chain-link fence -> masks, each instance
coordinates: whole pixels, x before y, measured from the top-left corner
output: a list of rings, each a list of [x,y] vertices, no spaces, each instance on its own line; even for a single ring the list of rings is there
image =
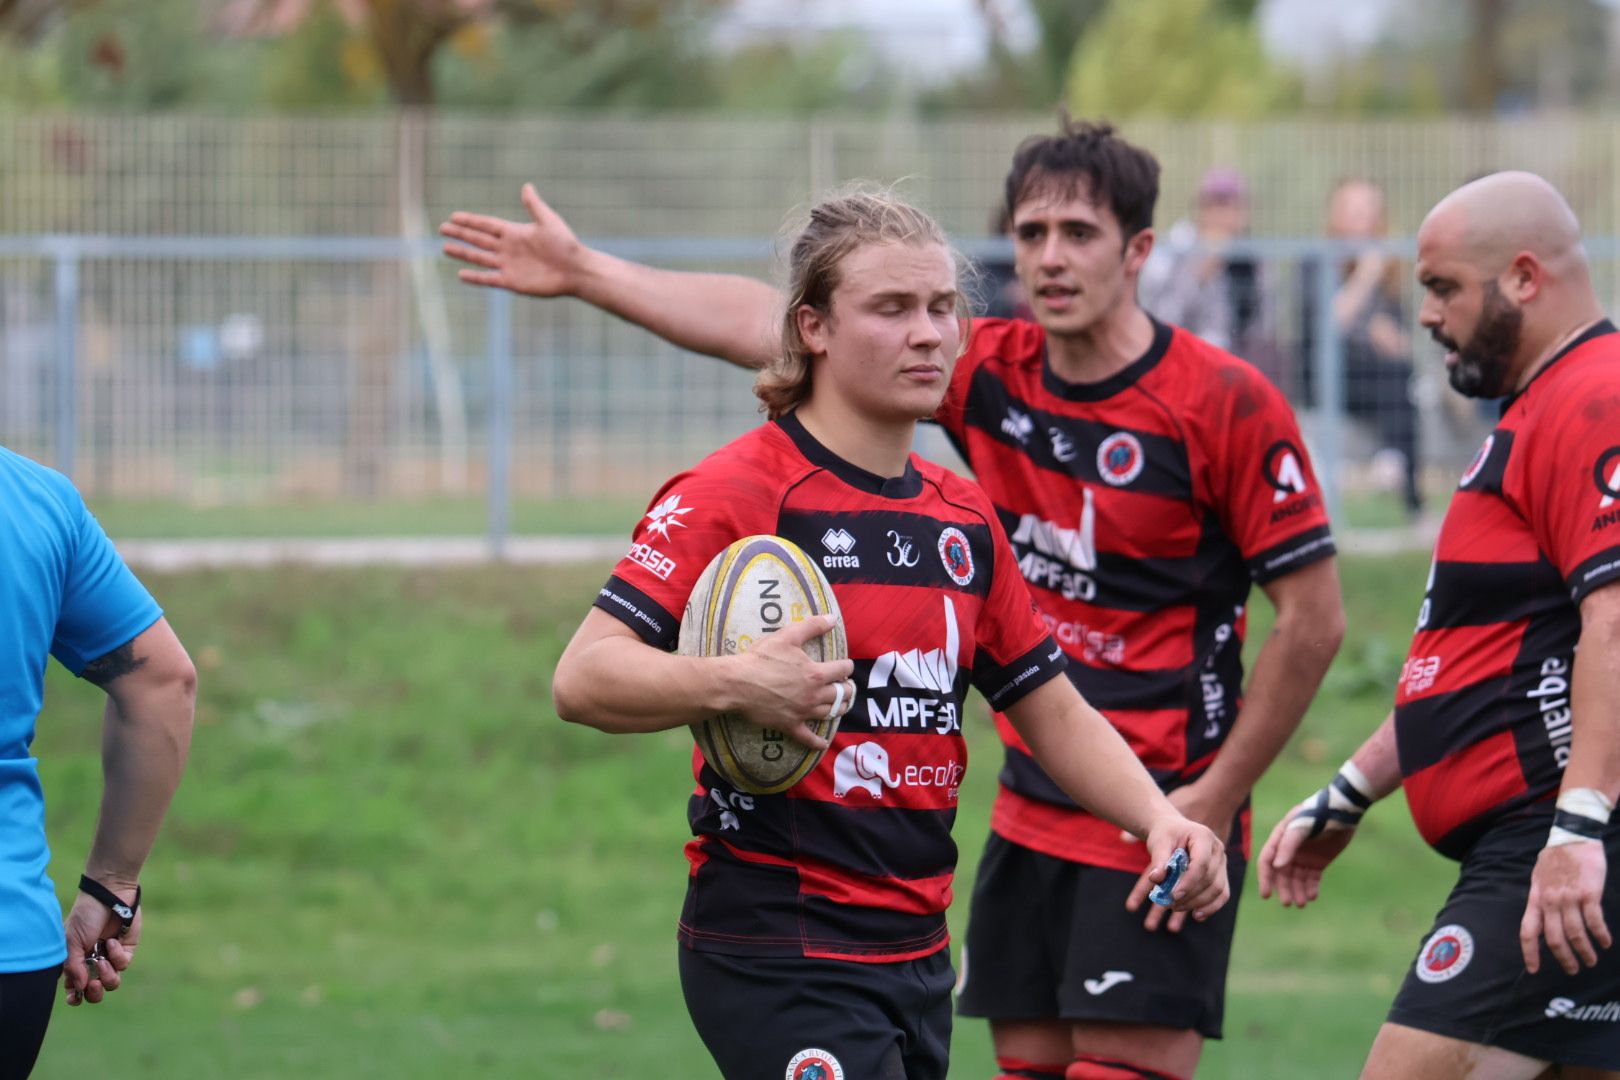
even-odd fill
[[[665,265],[769,275],[789,211],[849,177],[899,182],[901,193],[931,210],[969,249],[995,262],[1002,248],[986,239],[1010,152],[1023,136],[1053,128],[1046,116],[973,121],[419,117],[296,120],[66,115],[0,118],[0,443],[70,470],[100,507],[141,506],[136,532],[189,532],[185,508],[224,508],[225,531],[362,532],[483,529],[484,519],[436,516],[435,503],[489,504],[497,528],[516,505],[519,531],[586,528],[589,503],[632,505],[674,470],[758,421],[745,372],[686,356],[578,303],[503,302],[457,283],[430,232],[452,208],[518,215],[517,187],[531,179],[586,238]],[[1594,238],[1620,225],[1620,124],[1571,118],[1522,122],[1131,124],[1127,136],[1156,153],[1165,167],[1158,221],[1164,244],[1209,166],[1232,166],[1247,177],[1254,241],[1246,250],[1269,323],[1254,359],[1300,406],[1326,475],[1341,483],[1351,517],[1409,475],[1437,501],[1488,423],[1479,409],[1445,389],[1435,348],[1418,333],[1409,263],[1387,278],[1406,354],[1372,369],[1331,326],[1323,304],[1346,273],[1347,249],[1319,242],[1328,191],[1345,176],[1366,176],[1384,189],[1393,234],[1409,234],[1433,200],[1470,177],[1504,167],[1532,168],[1562,188]],[[1593,241],[1600,296],[1615,296],[1613,245]],[[406,507],[372,519],[343,517],[362,507]],[[273,519],[233,510],[269,506]]]

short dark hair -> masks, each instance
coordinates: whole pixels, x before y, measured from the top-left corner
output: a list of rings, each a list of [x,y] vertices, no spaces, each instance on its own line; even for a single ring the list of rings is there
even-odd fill
[[[1005,183],[1005,207],[1010,216],[1019,204],[1049,185],[1058,185],[1065,195],[1079,194],[1082,180],[1086,184],[1085,194],[1098,203],[1107,205],[1118,221],[1125,239],[1151,226],[1159,188],[1160,165],[1151,154],[1125,141],[1108,122],[1077,121],[1064,114],[1058,136],[1030,136],[1019,145]]]

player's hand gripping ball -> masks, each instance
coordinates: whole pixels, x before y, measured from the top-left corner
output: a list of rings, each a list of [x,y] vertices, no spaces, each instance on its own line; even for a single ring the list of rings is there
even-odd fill
[[[718,656],[738,654],[765,636],[812,615],[839,614],[839,607],[825,576],[808,555],[794,543],[773,535],[754,535],[733,542],[710,563],[689,595],[680,628],[678,650],[681,655]],[[756,725],[737,713],[717,713],[708,720],[692,725],[693,736],[710,766],[733,787],[749,793],[770,794],[786,790],[812,771],[824,752],[806,747],[780,732]],[[806,643],[806,652],[815,661],[839,660],[847,657],[847,638],[841,621],[831,631]],[[840,716],[813,722],[810,729],[830,743],[836,733]]]

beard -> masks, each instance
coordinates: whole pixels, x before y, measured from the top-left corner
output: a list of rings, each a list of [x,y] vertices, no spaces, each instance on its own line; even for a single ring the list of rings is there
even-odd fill
[[[1510,393],[1511,362],[1519,347],[1522,335],[1523,311],[1504,297],[1495,281],[1486,282],[1480,319],[1468,341],[1460,345],[1436,335],[1437,342],[1457,352],[1457,360],[1447,374],[1452,387],[1465,396],[1476,398],[1498,398]]]

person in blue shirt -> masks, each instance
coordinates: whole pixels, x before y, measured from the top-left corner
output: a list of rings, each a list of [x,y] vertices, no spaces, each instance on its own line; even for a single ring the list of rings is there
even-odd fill
[[[141,925],[139,875],[180,778],[192,733],[196,670],[156,603],[125,565],[70,480],[0,446],[0,1080],[26,1077],[31,1072],[47,1027],[59,977],[63,977],[68,1004],[97,1003],[119,984],[138,943]],[[49,656],[107,693],[102,739],[104,785],[97,824],[76,899],[64,923],[47,867],[49,856],[37,759],[30,754]]]

